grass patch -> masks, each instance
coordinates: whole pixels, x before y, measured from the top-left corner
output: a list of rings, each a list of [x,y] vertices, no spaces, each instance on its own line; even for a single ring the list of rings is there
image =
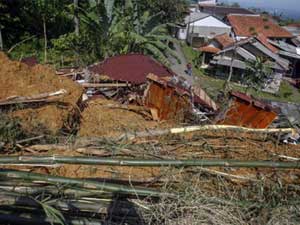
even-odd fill
[[[193,63],[193,72],[194,76],[198,78],[198,82],[201,86],[208,94],[215,99],[219,92],[223,90],[224,83],[225,81],[221,79],[215,78],[206,74],[205,70],[200,67],[201,58],[201,54],[186,44],[181,42],[182,50],[187,60],[188,61]],[[276,94],[267,93],[263,92],[258,92],[253,89],[248,90],[249,93],[255,97],[259,98],[272,100],[282,102],[287,102],[300,103],[300,91],[295,88],[287,82],[283,81],[280,88],[279,92]],[[245,92],[246,88],[231,82],[231,86],[234,91],[238,91]]]

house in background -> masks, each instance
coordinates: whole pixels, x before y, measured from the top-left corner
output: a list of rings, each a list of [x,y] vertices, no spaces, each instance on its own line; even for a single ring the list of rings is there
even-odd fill
[[[270,44],[271,44],[277,48],[278,49],[278,53],[281,57],[286,59],[290,61],[290,69],[288,72],[288,76],[292,77],[290,78],[300,79],[300,47],[295,47],[295,46],[282,41],[276,41],[268,40]]]
[[[294,37],[300,36],[300,23],[295,23],[293,24],[289,24],[289,25],[282,27],[285,29],[289,32],[294,36],[296,36]]]
[[[278,50],[272,46],[269,42],[266,41],[267,39],[261,35],[257,36],[248,38],[235,43],[235,44],[228,47],[217,53],[210,62],[216,75],[221,77],[228,76],[231,65],[233,68],[233,81],[239,82],[243,80],[247,66],[247,61],[254,61],[258,57],[265,59],[270,65],[272,69],[271,79],[266,83],[263,91],[271,93],[275,93],[278,92],[282,78],[287,72],[289,69],[289,61],[283,58],[278,55]]]
[[[217,4],[217,0],[199,0],[198,2],[199,6],[216,6]]]
[[[194,12],[186,17],[184,22],[181,26],[177,34],[177,38],[181,40],[186,40],[191,46],[196,47],[200,47],[204,45],[207,41],[213,38],[218,35],[225,33],[229,35],[231,32],[231,27],[215,17],[210,15],[206,13],[198,12]]]
[[[295,24],[290,24],[286,26],[284,26],[284,30],[285,29],[293,35],[295,37],[291,40],[291,44],[295,45],[296,47],[300,48],[300,23],[293,23]]]
[[[204,5],[199,3],[199,11],[205,13],[207,13],[218,18],[218,19],[223,20],[230,14],[238,14],[243,15],[243,14],[247,15],[251,15],[255,14],[253,12],[249,10],[244,8],[234,7],[223,6],[215,5]]]
[[[206,68],[208,65],[211,59],[213,58],[214,54],[216,54],[228,47],[233,45],[235,42],[236,41],[232,38],[226,33],[220,35],[218,35],[213,38],[208,44],[199,48],[199,49],[202,53],[202,68]]]
[[[293,36],[290,32],[283,28],[273,21],[266,17],[259,15],[247,15],[235,14],[231,14],[227,16],[228,23],[232,26],[234,35],[237,41],[244,39],[260,34],[265,36],[266,38],[274,40],[280,40],[287,41],[293,38]]]

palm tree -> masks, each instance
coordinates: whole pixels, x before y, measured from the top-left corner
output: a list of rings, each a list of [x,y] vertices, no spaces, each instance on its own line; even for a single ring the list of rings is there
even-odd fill
[[[245,75],[243,81],[247,86],[247,91],[251,86],[255,91],[261,90],[264,88],[266,81],[271,78],[270,77],[272,73],[271,64],[270,62],[260,57],[256,57],[256,60],[250,60],[246,62],[246,70]]]

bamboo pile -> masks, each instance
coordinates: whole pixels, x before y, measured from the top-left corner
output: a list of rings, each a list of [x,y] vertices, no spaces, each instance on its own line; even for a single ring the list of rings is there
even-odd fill
[[[240,183],[249,185],[264,182],[270,177],[247,176],[236,173],[231,173],[232,170],[267,171],[280,171],[284,175],[300,168],[299,156],[296,151],[287,147],[283,155],[283,149],[271,149],[268,141],[269,153],[264,155],[264,141],[262,136],[253,135],[253,141],[240,137],[228,136],[225,140],[215,134],[201,134],[186,138],[167,132],[166,137],[151,137],[139,139],[135,135],[134,140],[118,141],[110,139],[92,138],[79,138],[71,144],[26,145],[26,141],[18,142],[25,154],[21,155],[4,155],[0,157],[0,220],[6,223],[19,224],[25,223],[38,224],[118,224],[122,222],[129,224],[144,224],[140,213],[151,212],[162,200],[172,202],[181,197],[182,193],[179,186],[184,182],[174,176],[169,177],[168,181],[171,188],[163,188],[166,182],[158,183],[164,179],[158,175],[151,178],[152,183],[142,181],[133,176],[126,181],[117,179],[105,179],[97,174],[93,177],[74,177],[62,176],[58,168],[76,168],[68,166],[110,168],[113,175],[115,172],[114,168],[142,168],[161,168],[181,171],[183,178],[192,180],[194,176],[201,176],[203,188],[209,182],[217,182],[220,177],[227,178],[231,185]],[[52,172],[34,172],[36,168],[45,168]],[[248,151],[250,146],[257,146],[250,155],[244,156]],[[29,141],[38,139],[32,137]],[[245,185],[240,187],[245,190]],[[283,132],[277,130],[271,132]],[[184,129],[189,131],[194,129]],[[210,139],[206,137],[211,135]]]

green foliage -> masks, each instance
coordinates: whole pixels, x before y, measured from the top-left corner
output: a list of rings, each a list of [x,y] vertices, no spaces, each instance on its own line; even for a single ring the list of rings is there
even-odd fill
[[[174,51],[169,47],[172,40],[169,35],[171,22],[182,20],[188,7],[186,0],[163,0],[159,1],[155,0],[146,1],[136,0],[101,0],[79,1],[79,7],[75,10],[74,5],[72,0],[56,0],[52,1],[42,0],[33,1],[27,0],[21,1],[13,0],[6,1],[0,5],[0,9],[5,9],[5,17],[0,18],[5,49],[8,49],[15,44],[31,36],[35,36],[36,38],[20,45],[12,51],[12,56],[17,59],[27,56],[36,55],[41,59],[43,52],[46,59],[46,50],[48,50],[48,62],[61,66],[68,65],[86,65],[104,58],[118,54],[125,54],[129,52],[138,52],[151,55],[162,62],[168,64],[167,55],[175,55]],[[75,14],[78,15],[80,23],[80,31],[78,36],[74,35],[74,23],[73,21]]]
[[[162,23],[172,22],[172,23],[176,22],[180,22],[184,17],[188,11],[188,3],[190,3],[186,0],[151,0],[143,1],[139,0],[139,4],[141,5],[142,10],[147,11],[149,11],[151,15],[158,13],[163,12],[163,16],[161,20]]]
[[[20,124],[19,120],[11,118],[7,115],[3,113],[0,113],[0,142],[4,143],[5,144],[12,144],[16,143],[16,141],[21,139],[25,137],[25,134],[22,129]]]
[[[246,70],[244,78],[242,82],[253,89],[258,91],[263,89],[266,81],[269,79],[272,72],[271,66],[269,62],[257,56],[256,60],[250,60],[246,62]]]
[[[51,225],[58,224],[63,225],[67,224],[66,223],[65,219],[62,213],[58,210],[52,206],[51,205],[52,202],[56,200],[50,200],[50,197],[49,197],[47,198],[46,198],[41,201],[34,199],[36,202],[40,204],[44,211],[46,215],[50,220]]]

